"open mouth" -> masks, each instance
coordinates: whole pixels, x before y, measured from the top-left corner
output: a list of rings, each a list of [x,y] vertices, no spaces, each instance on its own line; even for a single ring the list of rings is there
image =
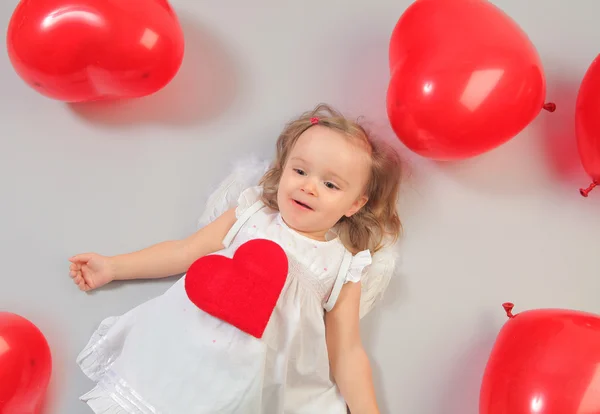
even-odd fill
[[[314,210],[311,207],[303,203],[296,200],[293,200],[294,203],[299,206],[305,209],[312,210]]]

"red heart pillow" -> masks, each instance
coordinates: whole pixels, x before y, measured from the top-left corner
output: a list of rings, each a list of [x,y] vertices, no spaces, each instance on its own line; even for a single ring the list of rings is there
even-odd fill
[[[261,338],[282,290],[288,273],[288,262],[286,254],[280,246],[274,242],[263,239],[256,239],[239,246],[232,259],[219,255],[207,255],[193,263],[186,274],[185,287],[189,299],[199,308],[209,314],[220,319],[257,338]]]

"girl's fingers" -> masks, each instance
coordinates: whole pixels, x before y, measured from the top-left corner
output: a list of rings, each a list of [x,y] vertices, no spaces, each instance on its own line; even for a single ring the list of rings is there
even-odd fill
[[[78,285],[79,289],[83,291],[85,290],[85,286],[86,286],[85,282],[82,280]]]

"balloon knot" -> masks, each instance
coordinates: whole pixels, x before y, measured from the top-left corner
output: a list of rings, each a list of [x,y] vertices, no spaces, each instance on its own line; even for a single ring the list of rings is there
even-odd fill
[[[549,112],[554,112],[556,109],[556,104],[554,103],[545,103],[542,108]]]
[[[586,189],[582,188],[580,190],[580,194],[584,197],[588,197],[589,193],[599,184],[597,181],[593,181]]]
[[[502,305],[507,315],[507,317],[512,318],[514,318],[514,316],[512,313],[512,309],[514,308],[514,304],[509,302],[505,303],[502,304],[504,305]]]

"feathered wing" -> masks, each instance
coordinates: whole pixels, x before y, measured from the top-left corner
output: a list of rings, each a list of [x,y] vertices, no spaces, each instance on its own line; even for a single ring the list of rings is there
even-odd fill
[[[396,268],[398,256],[395,245],[391,245],[383,248],[372,255],[372,261],[371,265],[367,267],[362,276],[361,281],[361,288],[360,317],[361,319],[369,313],[383,298],[385,292],[391,280]]]
[[[256,157],[247,157],[235,163],[232,171],[218,186],[210,195],[206,203],[205,208],[197,223],[199,229],[204,226],[213,221],[227,210],[236,206],[239,197],[243,191],[247,188],[258,185],[260,179],[268,169],[269,163]]]
[[[213,221],[227,210],[236,206],[239,197],[246,188],[258,185],[260,179],[269,167],[269,162],[255,157],[248,157],[235,163],[232,171],[217,187],[209,196],[203,212],[198,221],[198,229]],[[380,250],[372,256],[372,263],[362,275],[361,282],[362,287],[360,309],[360,318],[362,318],[372,310],[382,298],[394,273],[397,260],[397,255],[394,244]]]

